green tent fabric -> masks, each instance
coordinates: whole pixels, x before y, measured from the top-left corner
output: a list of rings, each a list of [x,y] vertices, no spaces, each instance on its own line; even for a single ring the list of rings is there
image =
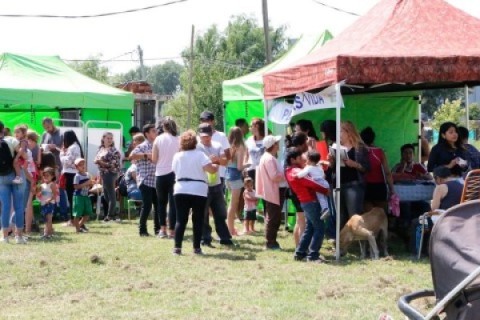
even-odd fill
[[[324,32],[316,36],[302,36],[293,47],[280,58],[272,63],[262,68],[244,76],[234,79],[224,81],[222,85],[223,91],[223,101],[254,100],[264,100],[263,89],[263,73],[270,72],[281,69],[300,59],[316,49],[317,49],[333,38],[332,34],[327,29]]]
[[[47,106],[51,108],[63,108],[116,109],[131,110],[134,102],[133,94],[101,83],[77,72],[71,68],[57,56],[43,56],[21,55],[5,53],[0,56],[0,110],[22,110],[34,108],[38,105]]]
[[[400,161],[400,147],[407,143],[418,144],[418,96],[420,92],[413,92],[380,93],[374,94],[348,95],[343,97],[345,108],[341,110],[341,120],[344,121],[350,120],[355,125],[359,133],[363,129],[370,125],[376,134],[375,145],[384,149],[390,168]],[[322,122],[328,119],[335,120],[335,109],[323,109],[304,113],[297,116],[292,119],[292,124],[301,119],[311,120],[318,135],[320,134],[319,129]]]

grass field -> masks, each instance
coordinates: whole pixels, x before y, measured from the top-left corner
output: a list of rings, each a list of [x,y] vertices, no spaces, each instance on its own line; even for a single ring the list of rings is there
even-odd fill
[[[263,234],[235,238],[238,246],[232,249],[220,246],[204,249],[205,256],[194,256],[191,249],[191,235],[188,229],[183,256],[172,256],[173,240],[139,237],[136,224],[91,222],[89,234],[75,234],[73,228],[55,225],[56,237],[49,241],[41,241],[38,236],[32,237],[27,245],[4,244],[0,246],[0,286],[1,308],[0,319],[378,319],[380,314],[387,313],[395,319],[404,319],[396,305],[399,295],[432,286],[428,260],[413,261],[395,245],[390,249],[392,256],[376,261],[358,259],[356,252],[351,253],[339,263],[333,262],[334,256],[330,246],[326,243],[321,253],[332,262],[319,265],[293,261],[294,244],[292,234],[284,231],[279,232],[282,251],[263,251]]]

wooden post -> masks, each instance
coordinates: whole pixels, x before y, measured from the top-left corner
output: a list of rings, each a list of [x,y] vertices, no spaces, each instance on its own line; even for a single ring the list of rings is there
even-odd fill
[[[270,39],[269,32],[268,9],[268,7],[267,0],[262,0],[262,5],[263,21],[264,33],[265,41],[266,61],[269,65],[272,61],[272,56],[271,54],[272,52]]]

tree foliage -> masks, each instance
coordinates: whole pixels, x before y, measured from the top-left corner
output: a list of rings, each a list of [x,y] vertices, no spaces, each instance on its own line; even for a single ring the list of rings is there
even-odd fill
[[[454,88],[452,89],[440,89],[424,90],[422,93],[422,111],[427,114],[428,118],[433,118],[434,114],[439,108],[440,106],[446,102],[446,100],[452,101],[459,100],[463,101],[464,95],[464,90],[461,88]]]
[[[187,116],[188,112],[187,108],[188,102],[188,97],[184,91],[180,91],[175,94],[174,99],[173,99],[164,104],[162,111],[162,116],[172,116],[175,120],[181,132],[187,128]],[[194,105],[193,109],[196,109]]]
[[[111,79],[113,83],[123,83],[131,81],[146,80],[152,87],[153,93],[164,95],[174,94],[179,89],[180,83],[180,76],[184,68],[182,65],[172,60],[169,60],[162,64],[151,66],[144,66],[146,75],[146,79],[142,79],[141,74],[140,67],[131,70],[126,73],[117,75]]]
[[[232,17],[224,32],[220,31],[216,25],[212,25],[209,29],[202,34],[196,36],[194,45],[193,80],[193,92],[192,123],[191,127],[195,128],[200,114],[204,110],[211,110],[216,116],[218,130],[223,127],[223,114],[222,81],[235,78],[246,74],[258,69],[266,64],[264,44],[263,28],[259,26],[255,18],[244,15]],[[274,59],[283,53],[286,47],[285,32],[284,26],[270,30],[270,36],[272,40],[272,55]],[[180,78],[182,89],[188,92],[189,88],[188,68],[185,68]],[[185,60],[185,65],[189,66],[190,56],[190,48],[186,48],[182,54]]]
[[[473,103],[469,105],[469,120],[480,120],[480,107],[478,103]]]
[[[100,54],[96,56],[90,57],[85,61],[77,62],[73,62],[69,64],[73,69],[83,74],[84,75],[101,82],[107,84],[109,83],[108,72],[108,68],[101,65],[101,59],[102,55]]]
[[[458,125],[466,125],[466,111],[464,107],[462,107],[460,98],[451,102],[447,99],[440,107],[437,111],[434,112],[432,123],[432,128],[439,130],[442,123],[447,122],[452,122]],[[470,127],[474,127],[473,123],[470,121]]]

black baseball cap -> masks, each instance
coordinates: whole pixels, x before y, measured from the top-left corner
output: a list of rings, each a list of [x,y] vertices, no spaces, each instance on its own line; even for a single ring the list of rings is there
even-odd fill
[[[200,125],[198,129],[198,132],[200,136],[212,136],[213,134],[213,130],[210,124],[204,123],[200,124]]]
[[[439,166],[433,170],[434,177],[442,178],[444,179],[449,177],[452,175],[451,171],[448,167],[444,166]]]
[[[211,121],[215,119],[215,117],[213,113],[209,111],[205,111],[200,114],[200,120],[203,121]]]

